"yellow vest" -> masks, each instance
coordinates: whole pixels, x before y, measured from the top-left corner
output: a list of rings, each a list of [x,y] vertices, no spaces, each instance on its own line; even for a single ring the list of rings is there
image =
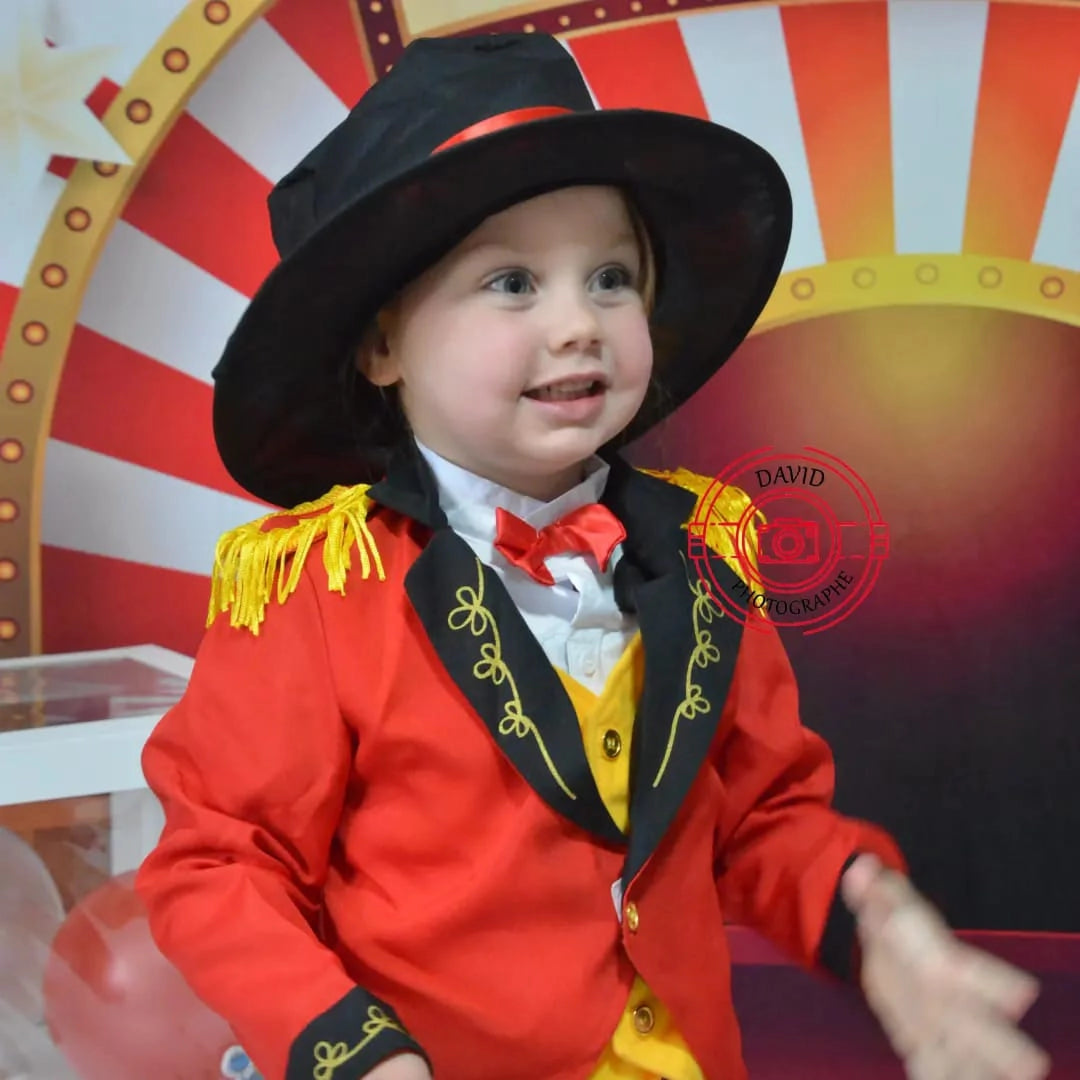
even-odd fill
[[[625,834],[629,823],[629,767],[634,718],[643,683],[644,653],[639,633],[619,658],[599,697],[563,671],[556,669],[578,716],[587,758],[601,797],[616,824]],[[590,1080],[704,1080],[704,1076],[666,1010],[639,976],[635,980],[619,1023]]]

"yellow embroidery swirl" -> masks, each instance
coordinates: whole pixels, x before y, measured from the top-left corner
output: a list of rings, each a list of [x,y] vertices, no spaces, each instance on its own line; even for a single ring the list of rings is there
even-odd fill
[[[551,775],[564,793],[572,800],[577,800],[559,773],[533,720],[524,713],[520,696],[513,676],[502,657],[500,635],[493,615],[483,604],[484,582],[482,564],[477,559],[478,587],[462,586],[455,594],[460,605],[449,613],[447,621],[449,627],[454,630],[467,629],[475,638],[490,630],[494,641],[483,643],[480,650],[480,658],[471,671],[478,680],[490,680],[496,687],[506,682],[511,698],[505,702],[498,730],[501,735],[513,735],[520,739],[531,735],[536,741],[544,761]]]
[[[714,617],[722,616],[722,612],[715,606],[703,581],[697,579],[690,586],[695,597],[692,612],[695,646],[691,653],[685,676],[685,696],[675,711],[665,753],[652,786],[658,787],[669,763],[680,721],[692,718],[710,710],[712,704],[704,697],[701,686],[693,681],[694,670],[716,662],[720,659],[720,651],[713,642],[711,634],[702,624],[711,623]]]
[[[368,1020],[362,1025],[361,1031],[365,1037],[350,1050],[345,1042],[331,1043],[323,1040],[314,1046],[314,1056],[316,1063],[313,1072],[313,1080],[330,1080],[336,1070],[342,1065],[354,1057],[377,1036],[387,1029],[393,1029],[403,1034],[407,1034],[402,1026],[390,1019],[383,1010],[373,1005],[367,1009]]]

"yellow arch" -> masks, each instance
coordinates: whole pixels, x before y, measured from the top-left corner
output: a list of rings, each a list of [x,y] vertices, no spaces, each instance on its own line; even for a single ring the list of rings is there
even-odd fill
[[[993,258],[968,254],[929,254],[925,255],[887,255],[861,259],[840,260],[783,274],[754,329],[755,334],[802,319],[863,309],[927,304],[984,307],[1032,315],[1080,327],[1080,273],[1008,258]]]
[[[101,119],[134,163],[125,167],[78,161],[45,228],[14,310],[0,361],[3,391],[0,401],[0,658],[41,652],[40,506],[45,454],[58,385],[82,299],[106,239],[158,147],[198,86],[242,33],[274,0],[210,0],[189,3],[156,42]]]

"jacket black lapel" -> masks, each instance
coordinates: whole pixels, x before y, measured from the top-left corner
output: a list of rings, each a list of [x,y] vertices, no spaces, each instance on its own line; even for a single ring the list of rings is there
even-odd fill
[[[493,735],[494,740],[530,786],[557,812],[605,841],[622,846],[626,841],[602,802],[586,758],[576,713],[555,671],[494,571],[481,563],[467,543],[448,528],[433,491],[436,487],[426,464],[415,450],[396,459],[386,480],[372,488],[371,497],[433,527],[434,534],[407,574],[404,587],[442,664]]]
[[[684,568],[639,589],[638,609],[645,652],[645,673],[635,736],[638,757],[631,803],[631,841],[623,880],[627,884],[656,848],[689,791],[713,741],[730,686],[743,627],[722,612],[688,561]]]
[[[612,461],[612,475],[604,499],[623,521],[628,533],[626,580],[631,581],[632,602],[639,618],[645,657],[644,683],[635,726],[630,845],[622,877],[627,885],[656,848],[689,791],[713,741],[732,678],[743,627],[716,605],[687,556],[688,535],[681,526],[691,518],[697,498],[691,493]]]

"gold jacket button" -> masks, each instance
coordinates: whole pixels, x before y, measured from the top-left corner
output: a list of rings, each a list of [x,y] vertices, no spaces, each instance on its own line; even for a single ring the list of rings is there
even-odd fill
[[[653,1029],[655,1022],[655,1017],[651,1008],[647,1005],[640,1005],[633,1011],[633,1023],[636,1031],[643,1035],[649,1034]]]
[[[603,751],[606,757],[610,759],[614,759],[618,757],[622,749],[622,740],[617,730],[609,729],[604,733],[603,740]]]
[[[631,933],[636,933],[639,927],[640,920],[638,910],[635,904],[632,902],[626,905],[625,914],[625,918],[626,924]]]

